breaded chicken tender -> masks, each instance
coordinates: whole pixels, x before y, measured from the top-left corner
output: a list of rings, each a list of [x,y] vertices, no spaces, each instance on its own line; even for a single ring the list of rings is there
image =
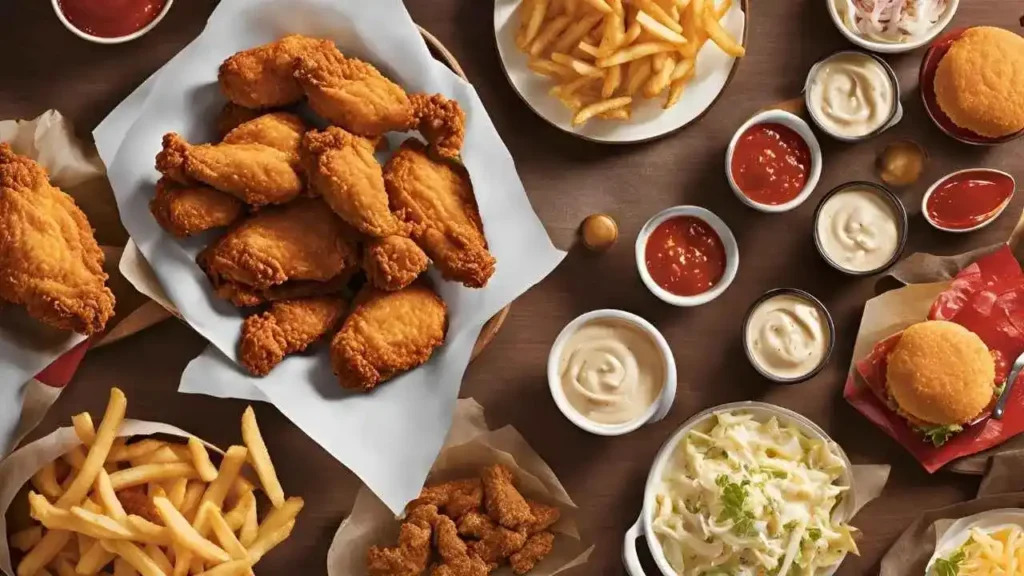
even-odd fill
[[[429,263],[427,256],[415,242],[408,238],[400,236],[389,236],[383,238],[371,239],[363,243],[363,268],[370,283],[382,290],[392,291],[399,290],[409,285],[425,271]]]
[[[400,528],[398,546],[389,548],[373,546],[368,550],[367,559],[368,576],[420,576],[427,567],[431,556],[431,538],[437,518],[437,509],[431,506],[422,506],[411,512]]]
[[[510,530],[497,524],[486,515],[476,512],[471,512],[460,519],[458,524],[459,534],[477,539],[468,543],[469,551],[479,557],[490,566],[495,567],[516,552],[523,548],[527,540],[526,532]]]
[[[230,144],[261,144],[286,153],[294,166],[298,166],[300,148],[303,136],[308,129],[304,122],[297,115],[286,112],[275,112],[262,115],[241,124],[226,134],[223,139],[223,143]]]
[[[530,537],[526,542],[522,549],[511,555],[509,560],[514,573],[518,575],[526,574],[535,567],[537,563],[549,554],[553,550],[554,536],[551,532],[541,532]]]
[[[524,527],[527,534],[532,535],[546,530],[555,524],[560,518],[560,510],[556,507],[544,504],[528,499],[527,503],[535,520]]]
[[[432,576],[487,576],[490,572],[491,568],[485,561],[470,552],[466,544],[459,536],[456,526],[452,520],[446,516],[440,516],[435,526],[435,539],[438,552],[441,557],[441,561],[431,572]]]
[[[385,292],[366,285],[354,300],[352,311],[331,344],[331,358],[334,371],[342,387],[353,390],[368,391],[396,375],[409,370],[426,362],[436,348],[443,343],[446,330],[446,305],[431,287],[421,281],[395,292]]]
[[[236,53],[224,61],[219,70],[218,78],[222,93],[232,102],[243,107],[256,109],[291,105],[301,100],[304,93],[293,75],[296,58],[332,49],[336,50],[332,41],[297,35],[288,35],[274,42]]]
[[[150,210],[156,220],[164,230],[178,237],[186,237],[212,229],[229,226],[241,218],[245,212],[245,204],[233,196],[203,185],[183,186],[164,176],[157,182],[155,196],[150,203]]]
[[[331,331],[338,325],[347,307],[347,303],[339,297],[327,296],[274,302],[267,312],[247,317],[243,323],[239,354],[240,361],[253,375],[262,376],[267,374],[289,354],[302,351]]]
[[[423,488],[418,498],[408,506],[434,505],[446,515],[456,520],[468,513],[478,509],[482,506],[483,498],[483,487],[480,478],[468,478],[470,479],[455,480]]]
[[[510,470],[502,465],[497,464],[486,467],[481,473],[484,486],[485,498],[485,507],[488,514],[495,522],[511,530],[516,530],[527,526],[536,521],[529,505],[513,484],[513,476]]]

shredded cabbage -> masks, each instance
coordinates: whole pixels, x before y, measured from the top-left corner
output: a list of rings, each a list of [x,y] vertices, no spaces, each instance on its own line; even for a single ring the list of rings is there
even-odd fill
[[[845,4],[844,23],[852,31],[868,40],[886,43],[902,43],[924,36],[930,32],[946,10],[948,0],[836,0]]]

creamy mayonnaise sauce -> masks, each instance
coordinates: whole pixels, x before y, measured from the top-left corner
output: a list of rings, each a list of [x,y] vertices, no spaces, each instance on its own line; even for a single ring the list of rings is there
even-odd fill
[[[642,416],[660,395],[666,379],[666,363],[660,348],[649,334],[631,322],[614,319],[598,319],[585,324],[567,340],[561,353],[559,372],[563,389],[568,401],[581,415],[594,422],[602,424],[621,424],[633,421]]]
[[[841,137],[855,138],[867,135],[881,128],[890,118],[895,105],[895,91],[892,80],[881,64],[873,58],[865,54],[854,52],[844,52],[831,57],[818,65],[810,82],[808,104],[815,121],[825,130]]]
[[[861,188],[854,187],[838,192],[826,201],[819,213],[815,232],[822,250],[829,259],[841,268],[854,272],[868,272],[882,267],[895,255],[899,242],[899,231],[896,212],[891,203],[878,192],[867,187]]]
[[[813,302],[795,295],[782,294],[771,298],[758,305],[751,314],[747,323],[745,337],[750,356],[761,370],[777,378],[792,379],[807,375],[821,364],[828,352],[830,337],[828,325],[820,310]]]

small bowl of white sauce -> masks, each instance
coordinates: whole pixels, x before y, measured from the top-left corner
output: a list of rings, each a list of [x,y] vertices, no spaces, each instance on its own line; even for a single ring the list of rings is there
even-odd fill
[[[835,343],[835,330],[833,320],[826,307],[816,298],[803,290],[782,288],[769,291],[756,300],[747,313],[744,323],[744,347],[746,355],[752,365],[762,376],[776,383],[793,384],[808,380],[818,374],[829,362]]]
[[[616,436],[629,433],[646,424],[664,419],[671,408],[676,395],[677,373],[674,357],[663,335],[651,324],[639,316],[623,311],[605,309],[583,314],[568,324],[557,337],[550,352],[547,369],[550,392],[556,404],[566,418],[583,430],[600,436]]]
[[[823,131],[838,140],[845,142],[859,142],[875,137],[898,123],[903,116],[898,79],[892,68],[881,58],[864,52],[847,50],[835,53],[820,61],[811,68],[806,80],[804,92],[806,106],[814,123]]]
[[[814,216],[814,241],[819,253],[825,261],[838,270],[852,276],[870,276],[886,270],[897,262],[905,248],[908,226],[906,209],[898,197],[885,187],[870,182],[856,181],[838,186],[825,195],[819,203]]]
[[[959,6],[959,0],[907,0],[898,2],[879,0],[826,0],[833,23],[846,38],[860,47],[874,52],[892,54],[910,52],[929,43],[950,24]]]

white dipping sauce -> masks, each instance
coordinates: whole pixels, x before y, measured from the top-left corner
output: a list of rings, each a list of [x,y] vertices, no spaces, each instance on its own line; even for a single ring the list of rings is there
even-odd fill
[[[856,273],[873,271],[886,265],[897,252],[899,241],[899,231],[896,211],[888,199],[884,198],[881,193],[870,188],[853,187],[836,193],[826,201],[819,212],[815,231],[821,249],[830,260],[843,269]]]
[[[828,324],[821,311],[813,302],[795,295],[783,294],[768,299],[757,306],[747,320],[745,340],[751,359],[762,371],[781,379],[793,379],[805,376],[817,368],[824,360],[828,352],[830,337]]]
[[[881,128],[890,119],[895,103],[895,90],[892,79],[880,63],[869,55],[853,52],[845,52],[831,57],[818,65],[810,82],[808,103],[814,119],[825,130],[841,137],[854,138],[865,136]]]

